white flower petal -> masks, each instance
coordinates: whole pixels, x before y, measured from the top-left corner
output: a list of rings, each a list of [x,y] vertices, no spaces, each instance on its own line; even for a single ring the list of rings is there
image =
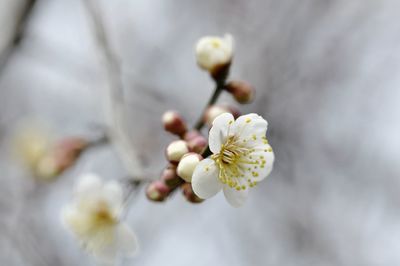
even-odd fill
[[[237,119],[232,127],[232,133],[239,137],[240,139],[244,139],[250,142],[252,141],[254,136],[258,138],[255,140],[260,141],[261,137],[265,137],[267,129],[268,124],[267,121],[257,114],[252,113],[245,115],[241,116]]]
[[[232,35],[228,33],[224,35],[224,42],[226,46],[226,50],[231,52],[230,53],[232,54],[234,47],[234,39]]]
[[[239,207],[243,205],[246,200],[248,196],[248,190],[250,189],[240,190],[239,191],[234,188],[228,187],[230,186],[225,185],[223,188],[223,191],[226,199],[231,206],[235,207]]]
[[[275,157],[271,147],[268,143],[262,146],[255,149],[257,150],[253,153],[253,154],[258,157],[263,156],[263,160],[265,160],[265,163],[263,168],[261,168],[257,169],[259,174],[257,181],[261,181],[262,180],[270,174],[273,168],[273,165]]]
[[[218,178],[219,170],[215,163],[212,159],[204,159],[199,163],[194,171],[192,179],[192,187],[195,194],[199,197],[205,199],[212,197],[222,189],[222,184]]]
[[[102,182],[101,180],[96,174],[92,173],[88,173],[83,175],[82,175],[75,188],[75,192],[78,197],[80,196],[84,196],[89,194],[96,193],[100,190],[102,186]]]
[[[138,242],[136,236],[129,226],[128,226],[124,223],[123,223],[118,226],[117,231],[117,242],[118,250],[122,255],[132,257],[130,256],[134,256],[138,249]]]
[[[230,128],[233,123],[234,119],[233,115],[229,113],[224,113],[220,115],[213,121],[213,125],[210,130],[209,135],[209,146],[210,150],[214,153],[219,153],[221,146],[225,141],[228,133],[228,129]]]
[[[87,251],[93,255],[97,260],[110,263],[115,262],[118,252],[117,237],[117,231],[115,226],[107,226],[97,231],[92,235],[86,239],[81,239],[83,240],[83,244]]]
[[[110,227],[98,232],[94,236],[87,240],[86,245],[87,250],[92,253],[94,257],[98,260],[102,262],[110,263],[115,262],[118,255],[127,256],[134,256],[138,248],[137,240],[135,235],[131,229],[124,223],[118,225],[115,227]]]
[[[65,227],[70,228],[78,218],[77,218],[79,214],[78,210],[76,209],[74,205],[68,205],[64,207],[61,212],[61,219],[62,223]]]

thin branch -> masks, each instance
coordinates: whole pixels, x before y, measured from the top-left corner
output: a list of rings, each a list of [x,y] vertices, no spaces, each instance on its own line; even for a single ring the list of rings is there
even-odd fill
[[[109,130],[110,136],[110,140],[114,142],[116,148],[119,148],[120,154],[125,163],[131,170],[131,172],[135,171],[136,173],[133,178],[143,180],[144,175],[137,152],[132,149],[132,145],[130,139],[127,135],[126,122],[127,124],[126,114],[124,107],[124,88],[122,78],[121,64],[117,56],[113,51],[105,29],[105,27],[101,15],[101,11],[96,1],[87,0],[83,0],[84,5],[92,20],[98,44],[104,55],[106,62],[107,71],[109,79],[109,105],[106,111],[108,111],[107,118],[111,124]]]
[[[19,46],[22,41],[24,37],[26,28],[30,18],[33,10],[38,1],[39,0],[27,0],[26,3],[25,7],[21,14],[21,15],[18,20],[15,30],[14,35],[8,45],[0,56],[0,73],[2,73],[9,61],[12,55]]]
[[[119,60],[112,50],[108,39],[106,33],[102,18],[101,17],[101,12],[98,5],[94,3],[90,0],[82,0],[85,6],[93,21],[94,28],[98,43],[104,54],[106,58],[110,81],[112,87],[113,87],[112,91],[119,92],[113,95],[116,96],[118,100],[122,100],[123,85],[120,77],[121,75],[120,63]]]
[[[202,112],[199,118],[194,127],[194,129],[199,130],[201,130],[204,125],[204,116],[207,109],[211,106],[215,104],[221,93],[223,91],[225,82],[218,82],[214,91],[214,92],[209,101]]]

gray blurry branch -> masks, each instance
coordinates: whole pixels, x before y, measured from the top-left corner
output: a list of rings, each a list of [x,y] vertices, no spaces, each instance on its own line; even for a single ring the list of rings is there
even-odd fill
[[[12,55],[19,46],[21,42],[24,37],[26,28],[34,8],[37,4],[38,0],[26,0],[26,2],[19,16],[18,15],[16,26],[10,41],[8,45],[0,55],[0,73],[2,73]]]
[[[107,133],[110,140],[119,151],[122,159],[129,165],[130,169],[134,169],[135,173],[131,180],[144,182],[145,180],[141,165],[139,165],[138,154],[133,149],[127,132],[126,125],[127,121],[126,116],[127,115],[124,109],[124,86],[122,80],[122,74],[120,61],[112,49],[110,41],[107,35],[101,14],[101,12],[97,1],[83,0],[83,3],[90,17],[95,33],[98,45],[104,57],[107,69],[108,81],[109,79],[107,101],[106,114],[109,124],[107,129]]]
[[[105,57],[106,61],[107,70],[109,75],[110,83],[111,88],[112,86],[113,95],[118,101],[123,101],[123,84],[121,78],[122,73],[121,72],[120,64],[119,60],[116,55],[113,51],[109,40],[107,36],[104,24],[101,16],[101,12],[96,1],[96,3],[91,0],[82,0],[92,20],[98,44],[100,47]]]

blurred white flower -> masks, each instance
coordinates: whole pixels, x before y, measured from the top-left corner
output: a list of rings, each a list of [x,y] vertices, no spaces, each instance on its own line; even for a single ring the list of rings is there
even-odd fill
[[[14,142],[16,151],[18,156],[23,160],[23,163],[33,171],[36,172],[37,165],[40,161],[45,155],[51,147],[51,137],[50,135],[43,125],[29,121],[23,121],[20,126],[16,129]]]
[[[211,74],[215,73],[218,69],[230,64],[233,54],[233,38],[230,34],[226,34],[223,38],[214,36],[206,36],[201,38],[197,43],[195,49],[196,57],[198,65],[203,69],[208,70]]]
[[[222,189],[227,200],[232,206],[237,207],[241,206],[247,198],[249,187],[253,187],[267,176],[268,176],[272,169],[274,160],[274,154],[266,138],[267,125],[267,121],[257,114],[250,114],[241,116],[235,121],[231,113],[224,113],[219,116],[213,121],[213,125],[209,134],[209,147],[213,155],[210,157],[201,161],[195,169],[192,178],[192,187],[197,196],[204,199],[212,197]]]
[[[62,219],[67,228],[71,230],[79,240],[84,248],[97,259],[104,262],[114,262],[118,254],[125,256],[132,256],[137,249],[137,243],[135,235],[131,229],[124,223],[120,222],[121,213],[123,209],[123,193],[119,184],[113,180],[106,183],[102,182],[99,177],[93,174],[87,174],[82,176],[75,188],[74,197],[72,204],[67,205],[62,212]]]

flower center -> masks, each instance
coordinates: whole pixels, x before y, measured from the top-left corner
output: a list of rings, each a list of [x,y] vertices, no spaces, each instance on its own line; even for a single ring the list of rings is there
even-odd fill
[[[226,142],[222,145],[219,153],[211,156],[211,157],[216,163],[219,167],[219,178],[221,182],[228,185],[232,188],[236,188],[238,190],[243,190],[247,188],[247,184],[252,187],[257,183],[254,180],[250,179],[246,181],[244,172],[250,168],[244,166],[247,164],[251,164],[252,165],[260,163],[257,161],[250,160],[251,156],[249,155],[255,150],[250,148],[240,145],[238,138],[235,136],[229,136]]]
[[[242,156],[247,154],[249,153],[249,149],[242,147],[238,146],[236,140],[235,136],[229,136],[225,144],[222,144],[220,153],[212,155],[212,159],[213,159],[219,164],[223,164],[226,166],[232,165],[238,162],[238,161]]]
[[[221,44],[219,40],[213,40],[211,43],[211,44],[213,47],[214,48],[219,48]]]
[[[97,209],[94,214],[94,219],[93,221],[95,225],[112,225],[117,223],[118,221],[116,217],[113,214],[106,203],[102,202],[100,202]]]

